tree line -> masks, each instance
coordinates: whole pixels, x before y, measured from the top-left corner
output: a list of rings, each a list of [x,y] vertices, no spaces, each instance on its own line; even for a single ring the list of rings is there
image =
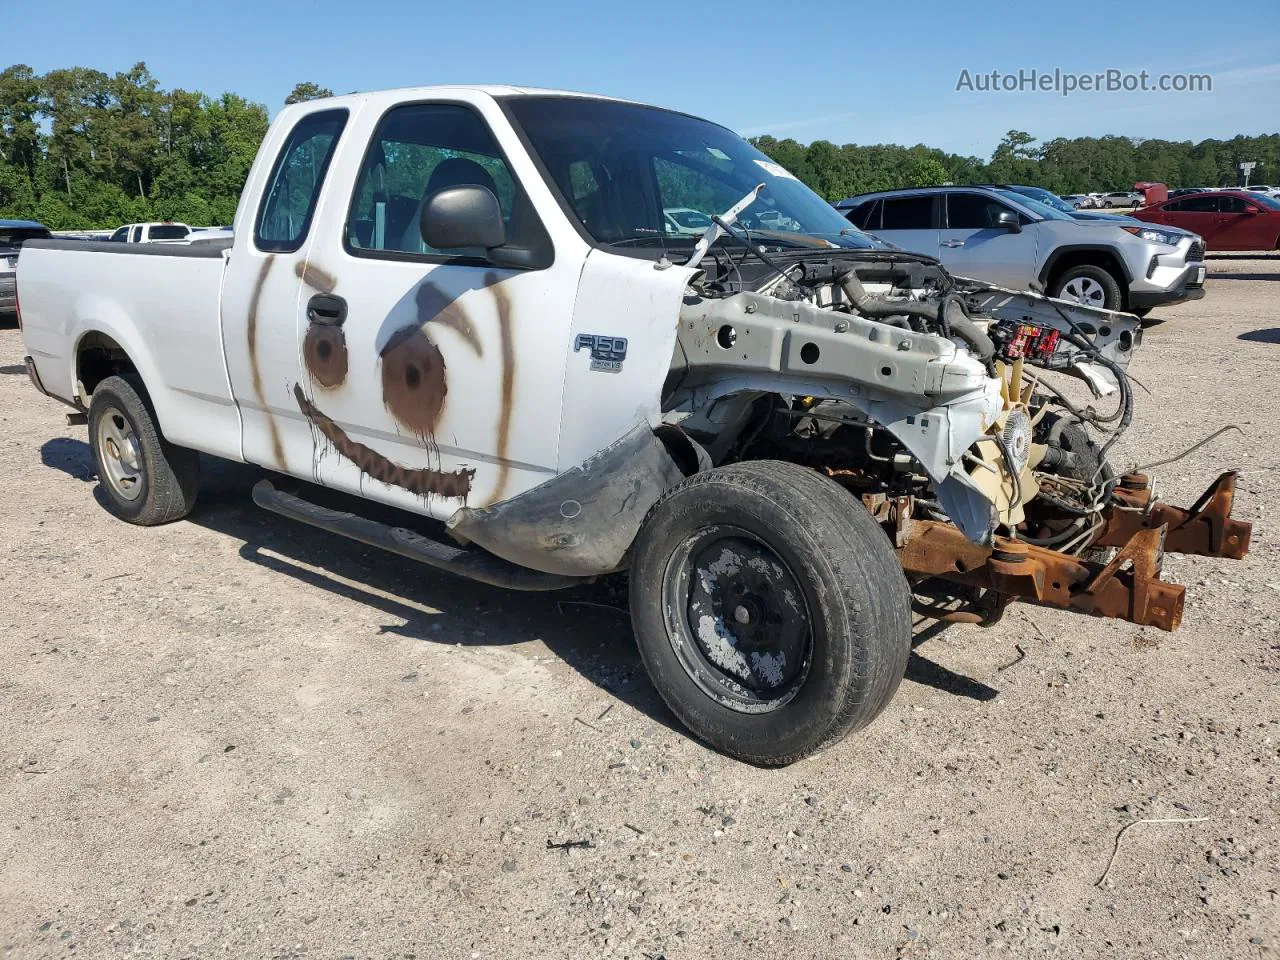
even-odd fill
[[[0,218],[36,219],[53,229],[106,229],[128,222],[170,219],[201,225],[230,223],[248,171],[268,125],[268,108],[230,92],[214,97],[198,91],[163,90],[144,62],[113,75],[80,66],[38,74],[22,63],[0,70]],[[1041,185],[1059,194],[1128,188],[1138,180],[1160,180],[1172,186],[1226,186],[1238,183],[1237,162],[1258,161],[1253,180],[1280,180],[1280,134],[1197,142],[1152,140],[1113,136],[1038,141],[1026,132],[1010,131],[987,161],[923,146],[834,144],[822,139],[803,146],[792,138],[754,137],[752,143],[829,200],[874,190],[942,183],[1011,182]],[[309,81],[296,85],[286,104],[331,95],[330,91]]]

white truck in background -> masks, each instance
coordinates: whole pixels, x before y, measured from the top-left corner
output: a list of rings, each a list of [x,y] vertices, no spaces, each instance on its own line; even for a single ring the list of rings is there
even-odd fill
[[[1126,368],[1142,334],[1136,318],[952,277],[932,258],[898,251],[858,231],[800,182],[729,130],[684,114],[603,98],[509,87],[431,87],[323,99],[286,107],[272,124],[249,174],[230,238],[194,245],[39,240],[24,245],[17,274],[21,321],[32,383],[86,417],[103,496],[113,514],[139,525],[179,520],[196,505],[200,452],[269,469],[253,498],[269,510],[451,572],[512,589],[554,589],[628,569],[636,640],[654,685],[692,732],[727,753],[758,764],[787,764],[872,721],[896,690],[910,652],[912,611],[952,621],[992,622],[1014,598],[1174,629],[1182,616],[1183,588],[1159,579],[1161,550],[1240,558],[1248,548],[1249,526],[1229,518],[1234,474],[1225,474],[1192,511],[1159,502],[1144,477],[1113,473],[1105,455],[1132,415]],[[1077,407],[1053,381],[1073,375],[1118,404],[1114,416]],[[666,229],[665,209],[704,213],[709,226],[688,236]],[[360,497],[404,510],[398,526],[360,515]],[[307,499],[316,484],[350,496],[351,510],[330,510]]]

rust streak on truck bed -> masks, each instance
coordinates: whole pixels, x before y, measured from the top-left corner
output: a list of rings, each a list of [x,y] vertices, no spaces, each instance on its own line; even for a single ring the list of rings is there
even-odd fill
[[[365,445],[351,439],[341,427],[316,407],[306,396],[300,384],[294,386],[294,395],[303,414],[334,447],[339,454],[356,465],[362,473],[385,484],[400,487],[425,498],[434,495],[465,500],[470,491],[474,468],[466,468],[451,472],[427,468],[410,468],[394,462]]]
[[[277,423],[267,404],[263,387],[257,348],[258,316],[264,287],[275,260],[274,255],[268,255],[264,258],[255,281],[250,300],[247,319],[247,336],[252,386],[256,397],[266,418],[275,464],[279,469],[287,471],[288,467]]]

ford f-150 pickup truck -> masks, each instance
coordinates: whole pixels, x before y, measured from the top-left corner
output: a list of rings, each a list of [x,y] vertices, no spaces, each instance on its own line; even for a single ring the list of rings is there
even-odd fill
[[[25,244],[18,268],[19,305],[32,382],[86,418],[105,504],[124,521],[152,525],[184,517],[197,501],[199,452],[268,468],[253,494],[260,507],[452,572],[511,589],[554,589],[627,570],[636,643],[656,688],[692,732],[726,753],[760,764],[787,764],[872,721],[896,691],[910,651],[912,612],[954,622],[990,623],[1016,598],[1173,630],[1183,614],[1183,587],[1159,579],[1163,551],[1242,558],[1251,530],[1230,516],[1235,474],[1225,473],[1189,511],[1160,502],[1145,476],[1113,472],[1106,455],[1133,415],[1127,368],[1142,333],[1135,317],[953,277],[932,257],[902,252],[860,232],[788,172],[723,127],[679,113],[611,99],[507,87],[438,87],[346,96],[288,106],[272,124],[249,174],[229,239],[184,247],[42,240]],[[398,525],[361,512],[317,505],[316,485],[404,510]],[[705,214],[700,231],[668,230],[669,209]]]

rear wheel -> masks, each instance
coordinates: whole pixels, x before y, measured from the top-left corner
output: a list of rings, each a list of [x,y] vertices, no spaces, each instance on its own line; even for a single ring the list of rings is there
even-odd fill
[[[888,539],[859,502],[838,486],[808,469],[787,463],[760,460],[698,473],[671,490],[653,507],[637,540],[631,571],[631,610],[638,646],[649,675],[668,706],[694,734],[725,754],[760,765],[786,765],[871,722],[889,702],[905,671],[911,639],[910,594]]]
[[[169,522],[186,516],[195,504],[199,481],[197,452],[168,443],[160,435],[150,403],[141,385],[113,375],[99,383],[92,394],[89,415],[89,435],[102,491],[108,508],[116,516],[131,523],[147,526]]]
[[[1114,310],[1122,309],[1123,296],[1119,283],[1113,275],[1102,267],[1091,264],[1082,264],[1064,271],[1055,281],[1050,291],[1050,296],[1060,299],[1069,300],[1093,307]]]

